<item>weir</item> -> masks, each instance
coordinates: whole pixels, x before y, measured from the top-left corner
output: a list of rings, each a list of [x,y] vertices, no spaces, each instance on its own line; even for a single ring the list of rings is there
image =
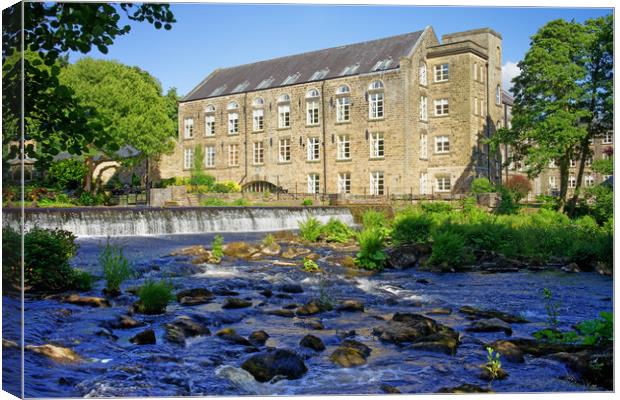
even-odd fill
[[[353,216],[348,208],[340,207],[183,207],[157,208],[135,207],[111,208],[83,207],[55,209],[35,208],[25,209],[24,219],[25,229],[29,230],[36,226],[49,229],[57,228],[70,231],[79,237],[116,236],[136,236],[233,232],[256,232],[298,229],[298,222],[312,216],[324,223],[333,217],[348,225],[354,225]],[[20,209],[3,209],[3,226],[18,227],[21,214]]]

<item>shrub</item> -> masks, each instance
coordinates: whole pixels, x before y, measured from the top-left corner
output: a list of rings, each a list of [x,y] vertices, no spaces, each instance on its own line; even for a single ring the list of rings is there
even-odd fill
[[[514,202],[518,203],[524,198],[525,198],[532,189],[530,181],[526,177],[519,175],[513,175],[506,180],[504,187],[511,192]]]
[[[62,160],[53,162],[49,168],[47,176],[50,181],[62,188],[72,190],[80,188],[88,171],[88,169],[82,160],[72,158]]]
[[[75,236],[70,232],[58,229],[50,230],[35,227],[24,235],[24,286],[28,289],[40,292],[57,292],[76,288],[76,270],[70,267],[69,261],[76,253],[78,247],[75,241]],[[21,263],[20,259],[21,247],[21,235],[7,226],[3,230],[3,277],[5,284],[9,284],[20,288],[21,276]]]
[[[382,270],[384,266],[386,257],[384,250],[384,238],[380,230],[376,228],[371,228],[369,229],[365,229],[357,235],[360,248],[360,252],[357,253],[355,261],[356,265],[360,266],[366,269],[373,270]]]
[[[462,199],[460,203],[464,213],[468,214],[476,210],[478,208],[476,207],[477,203],[476,198],[472,197],[464,197],[466,198]]]
[[[587,201],[584,206],[586,212],[596,219],[597,222],[602,225],[613,216],[613,188],[604,184],[600,184],[588,189],[585,192],[585,197]]]
[[[428,260],[429,264],[441,266],[446,269],[453,267],[458,267],[471,262],[472,258],[471,253],[466,246],[466,241],[462,234],[447,230],[443,230],[436,233],[433,238],[432,252],[430,257]]]
[[[140,288],[138,291],[139,302],[138,303],[138,311],[145,314],[160,314],[165,312],[167,306],[174,298],[172,291],[173,291],[173,286],[171,282],[162,281],[156,282],[148,279]]]
[[[103,270],[104,275],[106,282],[106,290],[108,294],[113,295],[120,293],[120,285],[132,276],[132,269],[126,257],[124,256],[122,247],[111,244],[108,238],[105,245],[99,254],[98,258]]]
[[[432,224],[432,220],[429,216],[422,213],[417,213],[415,214],[407,214],[401,217],[397,218],[393,226],[391,237],[393,242],[397,244],[414,243],[420,243],[427,242],[430,236],[430,232]]]
[[[91,273],[77,269],[74,269],[71,279],[73,283],[73,287],[77,290],[82,291],[88,291],[92,289],[95,281],[95,277]]]
[[[215,178],[212,176],[202,172],[193,172],[192,175],[189,180],[189,184],[192,185],[203,185],[209,187],[207,188],[212,188],[212,187],[215,182]]]
[[[307,217],[307,219],[298,223],[300,236],[304,239],[311,242],[316,242],[320,236],[322,232],[322,224],[316,218],[312,217]]]
[[[500,197],[500,203],[496,211],[499,214],[515,214],[519,210],[519,206],[515,198],[513,193],[502,185],[499,189]]]
[[[613,342],[613,313],[609,312],[602,312],[598,315],[602,318],[580,322],[577,326],[577,331],[583,336],[582,343],[588,345],[606,345]]]
[[[364,229],[372,229],[376,228],[380,229],[388,226],[388,221],[386,216],[383,212],[374,210],[368,210],[363,213],[362,218],[362,224]]]
[[[342,243],[347,242],[352,235],[351,231],[345,224],[338,220],[334,218],[330,218],[327,224],[324,225],[321,229],[321,235],[323,239],[328,242],[335,242]]]
[[[494,187],[491,183],[488,178],[484,177],[480,177],[480,178],[473,179],[471,185],[471,190],[473,194],[490,193],[495,191]]]
[[[214,236],[214,238],[212,242],[212,248],[211,252],[214,257],[221,260],[224,254],[223,249],[224,238],[219,234]]]
[[[275,237],[271,234],[267,234],[262,240],[262,245],[266,247],[270,247],[277,243],[276,242]]]
[[[232,203],[233,206],[249,206],[250,204],[250,203],[247,199],[243,198],[237,198],[239,199],[235,199]]]
[[[303,264],[303,270],[307,272],[320,272],[320,269],[316,262],[310,259],[305,258]]]
[[[106,200],[106,196],[101,193],[97,194],[93,194],[88,192],[82,192],[78,200],[78,204],[84,206],[94,206],[101,205],[105,204]]]
[[[541,203],[541,209],[544,209],[556,211],[559,209],[559,197],[547,195],[541,195],[543,194],[536,196],[536,201],[540,203]]]
[[[432,213],[447,213],[453,210],[453,209],[450,203],[446,202],[438,201],[433,202],[421,202],[420,205],[421,209],[425,212]]]
[[[307,198],[302,201],[302,206],[312,206],[313,204],[313,200],[308,198]]]
[[[227,204],[223,199],[217,198],[208,198],[201,200],[200,205],[203,206],[226,206]]]

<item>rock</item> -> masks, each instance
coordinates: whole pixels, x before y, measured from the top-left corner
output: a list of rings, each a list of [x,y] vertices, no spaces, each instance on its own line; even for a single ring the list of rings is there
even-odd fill
[[[303,293],[303,289],[301,285],[300,284],[292,283],[287,283],[289,284],[284,284],[280,286],[279,290],[286,293],[291,293],[295,294],[299,293]]]
[[[419,314],[403,313],[396,313],[387,324],[374,328],[372,332],[382,340],[398,344],[405,342],[423,342],[422,338],[436,334],[443,334],[451,336],[458,335],[453,329],[438,323],[432,319]],[[434,336],[429,340],[437,340]]]
[[[98,336],[107,338],[113,340],[118,340],[118,336],[114,335],[112,331],[111,330],[104,327],[101,328],[101,329],[95,332],[95,335]]]
[[[401,392],[399,389],[391,385],[387,384],[381,384],[380,387],[383,392],[389,394],[400,394]]]
[[[238,296],[239,294],[239,292],[234,291],[227,288],[217,288],[213,290],[213,294],[220,296]]]
[[[222,308],[227,309],[235,309],[244,308],[252,306],[252,302],[238,298],[234,297],[230,297],[232,298],[227,298],[222,306]]]
[[[19,349],[20,347],[20,345],[14,341],[2,338],[2,348],[5,349]]]
[[[138,345],[155,344],[156,342],[156,337],[154,332],[152,329],[148,329],[144,331],[139,333],[130,339],[130,342]]]
[[[357,334],[358,333],[354,330],[338,330],[340,329],[336,330],[336,336],[341,339],[351,338],[356,336]]]
[[[514,339],[498,341],[491,344],[492,347],[499,343],[506,345],[506,343],[510,343],[515,346],[524,354],[529,354],[536,357],[545,356],[555,353],[565,352],[568,353],[576,353],[588,349],[589,347],[585,345],[541,342],[534,339],[518,338],[519,339]]]
[[[502,312],[495,310],[483,310],[470,306],[464,306],[459,309],[459,312],[469,315],[475,318],[497,318],[502,320],[508,323],[526,323],[530,322],[521,317]]]
[[[276,298],[281,299],[286,299],[291,300],[294,298],[289,294],[283,293],[279,293],[275,295]]]
[[[325,350],[325,346],[321,339],[319,337],[312,335],[308,334],[302,338],[299,344],[304,347],[306,347],[312,349],[316,351],[321,351]]]
[[[238,334],[237,334],[235,330],[231,328],[226,328],[217,332],[216,335],[224,340],[234,344],[246,346],[250,347],[254,345],[250,341]]]
[[[491,393],[495,393],[493,391],[487,388],[483,388],[479,386],[471,384],[463,384],[456,387],[450,387],[452,388],[445,387],[438,390],[437,393]]]
[[[298,265],[296,262],[289,262],[285,261],[275,260],[276,261],[272,261],[272,265],[277,266],[294,267]]]
[[[271,289],[265,289],[258,293],[267,298],[268,298],[272,297],[273,293]]]
[[[516,345],[509,341],[499,340],[487,346],[492,348],[501,355],[501,357],[510,362],[521,363],[525,361],[523,353]]]
[[[214,256],[211,251],[207,251],[204,255],[200,255],[193,258],[191,262],[193,263],[191,264],[205,264],[203,263],[212,264],[220,264],[221,262],[221,258]]]
[[[315,253],[310,253],[305,256],[304,259],[315,261],[319,260],[322,257],[319,254]]]
[[[494,377],[489,370],[484,366],[482,366],[481,369],[480,378],[489,381],[506,379],[508,377],[508,373],[500,367],[495,373]]]
[[[574,263],[571,263],[562,267],[561,270],[565,272],[572,273],[576,273],[581,272],[581,270],[578,265],[579,264],[572,262]]]
[[[267,382],[279,375],[286,377],[288,379],[297,379],[301,377],[307,372],[307,368],[301,357],[291,350],[285,349],[277,349],[274,351],[261,353],[252,356],[245,361],[240,367],[249,372],[258,382]]]
[[[311,253],[311,250],[301,247],[288,247],[280,256],[286,259],[292,259],[300,257]]]
[[[172,256],[198,256],[206,254],[208,251],[204,246],[200,245],[195,245],[176,250],[169,254]]]
[[[459,342],[459,338],[457,332],[451,333],[442,333],[432,334],[418,339],[408,346],[409,349],[423,350],[441,352],[450,355],[455,355]]]
[[[295,323],[295,325],[314,330],[323,330],[324,326],[321,321],[320,321],[316,319],[304,319]]]
[[[429,283],[431,282],[426,279],[417,279],[416,282],[417,283],[425,285],[431,284]]]
[[[268,246],[262,246],[260,247],[260,251],[263,255],[270,256],[276,256],[280,254],[281,250],[281,246],[277,243],[273,243],[272,245]]]
[[[69,294],[71,295],[62,296],[60,299],[61,302],[77,305],[84,306],[88,306],[98,308],[103,308],[110,307],[110,303],[107,299],[98,297],[89,297],[87,296],[83,297],[76,294]]]
[[[122,315],[116,320],[108,323],[105,325],[112,329],[130,329],[138,327],[144,324],[140,322],[128,315]]]
[[[364,307],[363,303],[357,300],[344,300],[338,305],[337,310],[338,311],[353,312],[364,312]]]
[[[247,243],[243,242],[233,242],[224,246],[223,251],[226,256],[237,258],[248,259],[260,251],[260,249]]]
[[[251,333],[248,338],[250,342],[254,343],[252,344],[263,346],[266,342],[270,336],[264,331],[263,330],[259,330]]]
[[[362,343],[352,340],[344,340],[341,344],[330,356],[330,360],[344,368],[348,368],[366,364],[368,355],[370,355],[371,349]]]
[[[326,311],[318,302],[313,300],[300,307],[296,310],[296,314],[299,316],[305,316],[314,315],[324,311]]]
[[[272,315],[281,317],[292,318],[295,316],[295,312],[291,310],[283,309],[278,309],[274,310],[268,310],[263,312],[268,315]]]
[[[450,308],[446,308],[440,307],[438,308],[434,308],[426,312],[425,313],[425,314],[430,315],[449,315],[452,313],[452,309]]]
[[[183,290],[176,294],[176,298],[180,305],[186,306],[190,306],[204,304],[209,303],[215,297],[212,292],[205,288],[195,288],[191,289]]]
[[[174,343],[185,344],[186,338],[201,335],[210,335],[211,333],[207,327],[200,324],[187,316],[179,316],[172,322],[165,325],[166,330],[165,339]]]
[[[341,256],[333,256],[329,257],[326,259],[327,261],[341,266],[347,268],[357,268],[356,264],[355,263],[355,258],[349,255],[345,255]]]
[[[419,258],[418,253],[418,246],[414,244],[409,245],[403,245],[386,249],[385,253],[386,255],[386,263],[389,268],[399,269],[403,269],[412,268],[416,266],[418,262]]]
[[[71,349],[63,347],[50,344],[46,344],[42,345],[27,345],[25,349],[45,356],[57,362],[62,363],[75,363],[83,361],[83,358]]]
[[[292,310],[298,308],[300,305],[296,303],[290,303],[285,305],[281,308],[288,310]]]
[[[479,332],[492,332],[503,331],[506,335],[511,336],[512,334],[512,329],[510,325],[504,321],[498,318],[492,318],[488,319],[484,319],[473,322],[470,326],[466,328],[468,331]]]
[[[565,363],[571,369],[579,374],[584,381],[604,388],[608,390],[613,390],[613,350],[611,346],[605,349],[597,348],[592,348],[574,353],[560,352],[549,355],[548,357]]]

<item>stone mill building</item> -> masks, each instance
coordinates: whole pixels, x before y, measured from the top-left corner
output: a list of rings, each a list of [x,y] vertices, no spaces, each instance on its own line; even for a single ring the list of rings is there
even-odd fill
[[[280,190],[299,193],[344,193],[372,195],[457,193],[467,191],[472,177],[487,176],[493,181],[501,181],[501,167],[499,158],[490,153],[483,140],[505,122],[501,82],[502,36],[491,29],[485,28],[443,35],[440,42],[431,26],[423,30],[396,36],[215,70],[179,102],[179,137],[174,153],[163,158],[160,164],[160,177],[189,176],[198,147],[203,155],[204,170],[218,179],[236,181],[247,191]]]

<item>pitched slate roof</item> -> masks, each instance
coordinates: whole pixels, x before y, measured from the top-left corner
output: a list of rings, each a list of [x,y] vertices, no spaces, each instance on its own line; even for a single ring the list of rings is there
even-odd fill
[[[409,55],[419,40],[424,30],[391,37],[294,55],[227,68],[216,70],[181,100],[181,102],[265,89],[328,79],[343,76],[349,76],[382,70],[390,70],[398,68],[400,58]]]

